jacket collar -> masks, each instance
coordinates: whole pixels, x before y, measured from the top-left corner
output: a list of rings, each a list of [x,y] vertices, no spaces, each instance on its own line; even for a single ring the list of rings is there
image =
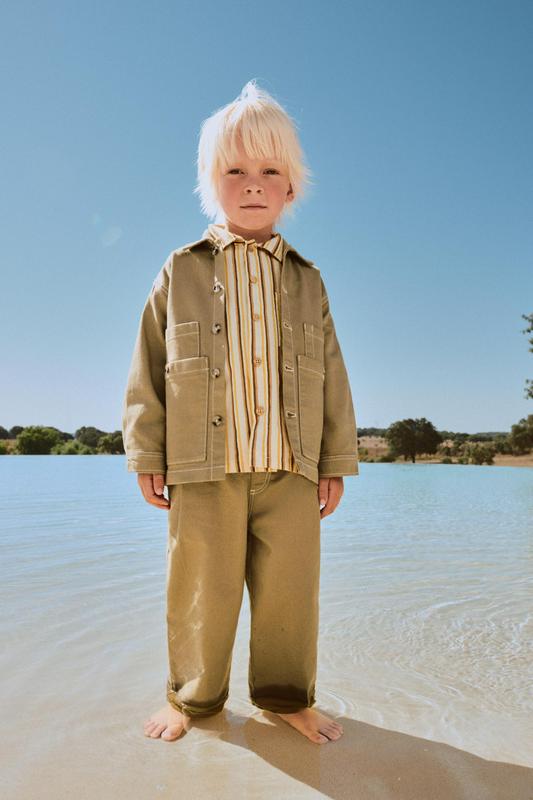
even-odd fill
[[[281,241],[281,247],[280,260],[285,258],[286,254],[290,252],[294,254],[299,261],[305,266],[316,269],[315,265],[311,260],[307,259],[300,254],[297,249],[290,244],[281,234],[279,234]],[[205,230],[201,238],[185,245],[179,249],[188,250],[205,245],[211,245],[215,242],[209,232],[209,225]],[[264,244],[267,244],[273,241],[275,237],[273,237]]]

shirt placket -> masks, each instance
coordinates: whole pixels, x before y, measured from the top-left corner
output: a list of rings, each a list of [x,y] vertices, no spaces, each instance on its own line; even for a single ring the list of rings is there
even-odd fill
[[[249,454],[250,462],[253,467],[258,466],[257,459],[255,453],[257,439],[264,437],[264,423],[266,411],[266,402],[263,369],[264,355],[262,348],[262,335],[263,317],[261,313],[261,276],[258,264],[257,245],[245,243],[245,256],[249,280],[251,287],[251,305],[250,309],[251,317],[252,343],[252,371],[253,379],[252,383],[254,395],[252,399],[254,414],[249,443]]]

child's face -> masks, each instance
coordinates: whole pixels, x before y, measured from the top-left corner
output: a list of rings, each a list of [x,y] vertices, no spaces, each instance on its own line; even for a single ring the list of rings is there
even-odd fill
[[[254,238],[259,242],[268,238],[272,233],[272,226],[283,210],[285,203],[294,200],[286,167],[275,159],[249,159],[239,141],[237,159],[229,164],[227,169],[219,175],[219,200],[224,212],[228,229],[247,238]]]

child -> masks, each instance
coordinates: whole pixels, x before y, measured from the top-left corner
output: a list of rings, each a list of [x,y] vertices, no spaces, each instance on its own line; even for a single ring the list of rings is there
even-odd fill
[[[144,735],[174,741],[194,718],[219,713],[227,700],[232,652],[245,581],[250,596],[251,628],[248,682],[252,704],[276,714],[313,742],[323,743],[340,738],[343,726],[315,710],[320,556],[320,520],[336,508],[343,493],[343,475],[358,475],[357,434],[351,392],[321,273],[273,228],[302,192],[307,174],[294,125],[282,107],[250,80],[238,98],[203,122],[199,145],[198,188],[204,213],[213,218],[202,238],[172,251],[159,271],[143,309],[129,373],[123,409],[123,431],[128,470],[136,473],[145,501],[168,511],[167,587],[167,631],[169,666],[166,690],[167,704],[145,721]]]

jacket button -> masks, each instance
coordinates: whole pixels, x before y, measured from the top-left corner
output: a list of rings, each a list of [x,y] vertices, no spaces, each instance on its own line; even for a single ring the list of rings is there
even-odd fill
[[[218,368],[213,368],[211,371],[211,375],[214,377],[218,377],[220,374],[220,369]]]
[[[214,323],[212,326],[212,332],[215,334],[219,333],[219,332],[221,329],[221,325],[218,323]]]
[[[212,254],[215,255],[217,254],[219,250],[218,246],[214,246],[212,249]]]
[[[220,292],[222,290],[223,286],[218,282],[216,282],[213,286],[213,292],[216,293]]]
[[[296,417],[296,413],[293,411],[287,411],[286,414],[287,417]]]
[[[294,371],[294,367],[287,363],[284,363],[284,369],[288,371]]]
[[[223,419],[222,416],[218,415],[212,419],[212,423],[217,426],[218,426],[221,424]]]

